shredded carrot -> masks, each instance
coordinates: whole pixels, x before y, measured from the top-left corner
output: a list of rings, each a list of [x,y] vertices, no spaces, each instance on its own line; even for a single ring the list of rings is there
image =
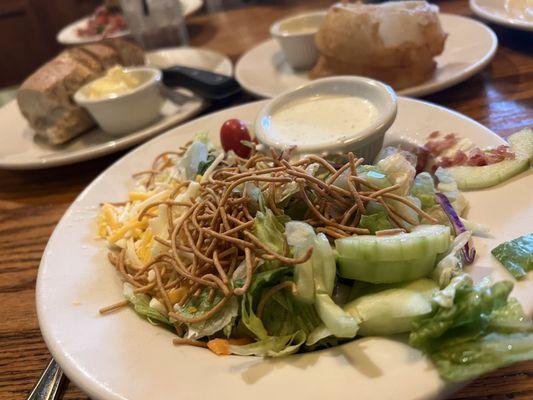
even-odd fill
[[[231,353],[229,346],[232,345],[240,346],[250,344],[254,342],[254,340],[249,338],[225,339],[218,338],[210,340],[207,344],[207,347],[214,353],[218,355],[230,355]]]

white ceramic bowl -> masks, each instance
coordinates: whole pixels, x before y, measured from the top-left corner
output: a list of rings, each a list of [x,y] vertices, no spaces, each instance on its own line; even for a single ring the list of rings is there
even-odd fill
[[[365,129],[354,131],[352,136],[347,137],[341,141],[333,137],[329,141],[317,143],[307,140],[297,146],[295,150],[296,154],[345,154],[351,151],[360,157],[364,157],[368,162],[372,162],[382,146],[385,132],[392,124],[396,116],[397,108],[396,94],[390,86],[369,78],[354,76],[339,76],[315,80],[296,89],[284,93],[272,99],[259,113],[255,122],[255,134],[260,143],[281,150],[292,145],[292,143],[284,143],[280,136],[273,134],[271,121],[272,117],[277,111],[297,102],[299,103],[307,99],[314,100],[321,96],[355,96],[369,101],[377,108],[377,117]]]
[[[318,54],[314,39],[315,35],[323,21],[326,15],[326,11],[316,11],[286,18],[276,22],[270,27],[270,33],[279,43],[281,48],[288,63],[295,69],[309,69],[315,64]]]
[[[155,68],[147,67],[132,67],[123,69],[138,78],[143,83],[139,86],[131,91],[117,96],[100,98],[96,99],[88,98],[85,94],[88,87],[91,83],[89,83],[81,88],[75,93],[74,98],[75,102],[79,105],[86,108],[88,111],[104,131],[110,134],[120,136],[138,130],[147,126],[156,120],[160,117],[160,110],[164,101],[161,91],[161,71]]]

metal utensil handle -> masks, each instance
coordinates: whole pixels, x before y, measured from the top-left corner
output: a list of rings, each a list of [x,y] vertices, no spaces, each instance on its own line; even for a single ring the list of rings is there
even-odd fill
[[[58,364],[57,364],[53,358],[49,363],[28,397],[28,400],[54,400],[58,398],[59,391],[64,375]]]

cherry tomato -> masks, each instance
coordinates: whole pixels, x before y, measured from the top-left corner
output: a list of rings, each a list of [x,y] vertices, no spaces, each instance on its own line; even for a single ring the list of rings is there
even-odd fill
[[[223,123],[220,132],[220,138],[222,146],[225,152],[232,150],[240,157],[247,158],[251,155],[251,148],[243,144],[242,141],[252,141],[250,134],[244,122],[238,119],[230,119]]]

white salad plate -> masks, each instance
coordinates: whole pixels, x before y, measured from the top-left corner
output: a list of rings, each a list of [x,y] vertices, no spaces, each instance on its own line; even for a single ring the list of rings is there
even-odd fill
[[[87,22],[91,17],[87,16],[76,21],[66,26],[57,34],[56,39],[58,43],[65,45],[75,45],[96,42],[105,38],[101,35],[99,35],[84,37],[82,37],[77,34],[77,30],[86,26]],[[203,0],[180,0],[182,6],[183,15],[186,17],[198,11],[203,6]],[[106,38],[113,38],[126,36],[130,34],[130,30],[126,29],[114,33],[105,37]]]
[[[98,157],[131,147],[152,137],[198,114],[205,106],[204,100],[183,89],[178,89],[178,95],[179,105],[167,99],[161,111],[161,117],[153,124],[140,130],[121,137],[112,136],[104,132],[98,127],[77,137],[62,145],[54,146],[36,136],[20,112],[15,99],[0,108],[0,127],[10,130],[10,140],[3,142],[0,146],[0,168],[9,169],[38,169],[74,163]],[[203,69],[229,76],[233,74],[233,67],[231,61],[222,54],[210,50],[190,47],[177,47],[155,50],[146,54],[146,63],[157,68],[165,68],[175,65],[180,65]]]
[[[469,0],[470,9],[481,18],[502,26],[528,31],[533,31],[533,5],[527,0]],[[524,8],[523,13],[513,12],[513,2],[523,4]],[[529,11],[527,11],[526,7],[529,7]]]
[[[172,346],[172,332],[147,323],[128,308],[106,316],[100,316],[97,309],[121,300],[122,285],[118,275],[107,259],[105,242],[96,239],[96,218],[100,202],[124,200],[132,186],[131,173],[149,168],[153,159],[163,151],[175,149],[189,140],[198,132],[207,132],[216,145],[221,124],[229,118],[240,118],[251,124],[266,102],[262,101],[231,108],[203,117],[171,130],[130,152],[106,170],[87,187],[73,203],[55,229],[44,252],[38,275],[36,292],[37,310],[41,331],[51,353],[72,381],[93,399],[118,400],[173,399],[202,400],[215,398],[221,400],[240,399],[271,400],[273,396],[278,400],[299,399],[315,400],[353,398],[369,400],[398,399],[441,399],[460,387],[443,382],[429,360],[418,351],[409,347],[402,338],[365,338],[326,350],[276,359],[236,356],[217,356],[207,350],[188,346]],[[496,280],[513,279],[489,253],[499,243],[527,233],[533,224],[533,207],[530,190],[533,183],[531,170],[492,189],[466,193],[471,205],[470,218],[491,228],[492,237],[474,239],[478,254],[475,264],[469,269],[476,280],[489,275]],[[387,143],[405,140],[422,144],[431,131],[456,132],[482,146],[503,144],[503,140],[486,128],[464,116],[433,104],[399,97],[397,119],[386,135]],[[533,310],[533,280],[529,278],[516,284],[512,295],[518,298],[529,316]]]
[[[497,48],[497,38],[493,31],[485,25],[472,19],[450,14],[438,14],[443,28],[448,35],[443,53],[436,58],[437,66],[432,78],[421,84],[398,91],[399,95],[418,97],[434,93],[455,85],[471,77],[484,68],[491,60]],[[279,45],[275,40],[271,39],[262,43],[245,53],[236,64],[235,75],[237,80],[245,90],[259,97],[273,97],[279,94],[297,87],[310,81],[307,71],[296,71],[291,68],[286,61]]]

